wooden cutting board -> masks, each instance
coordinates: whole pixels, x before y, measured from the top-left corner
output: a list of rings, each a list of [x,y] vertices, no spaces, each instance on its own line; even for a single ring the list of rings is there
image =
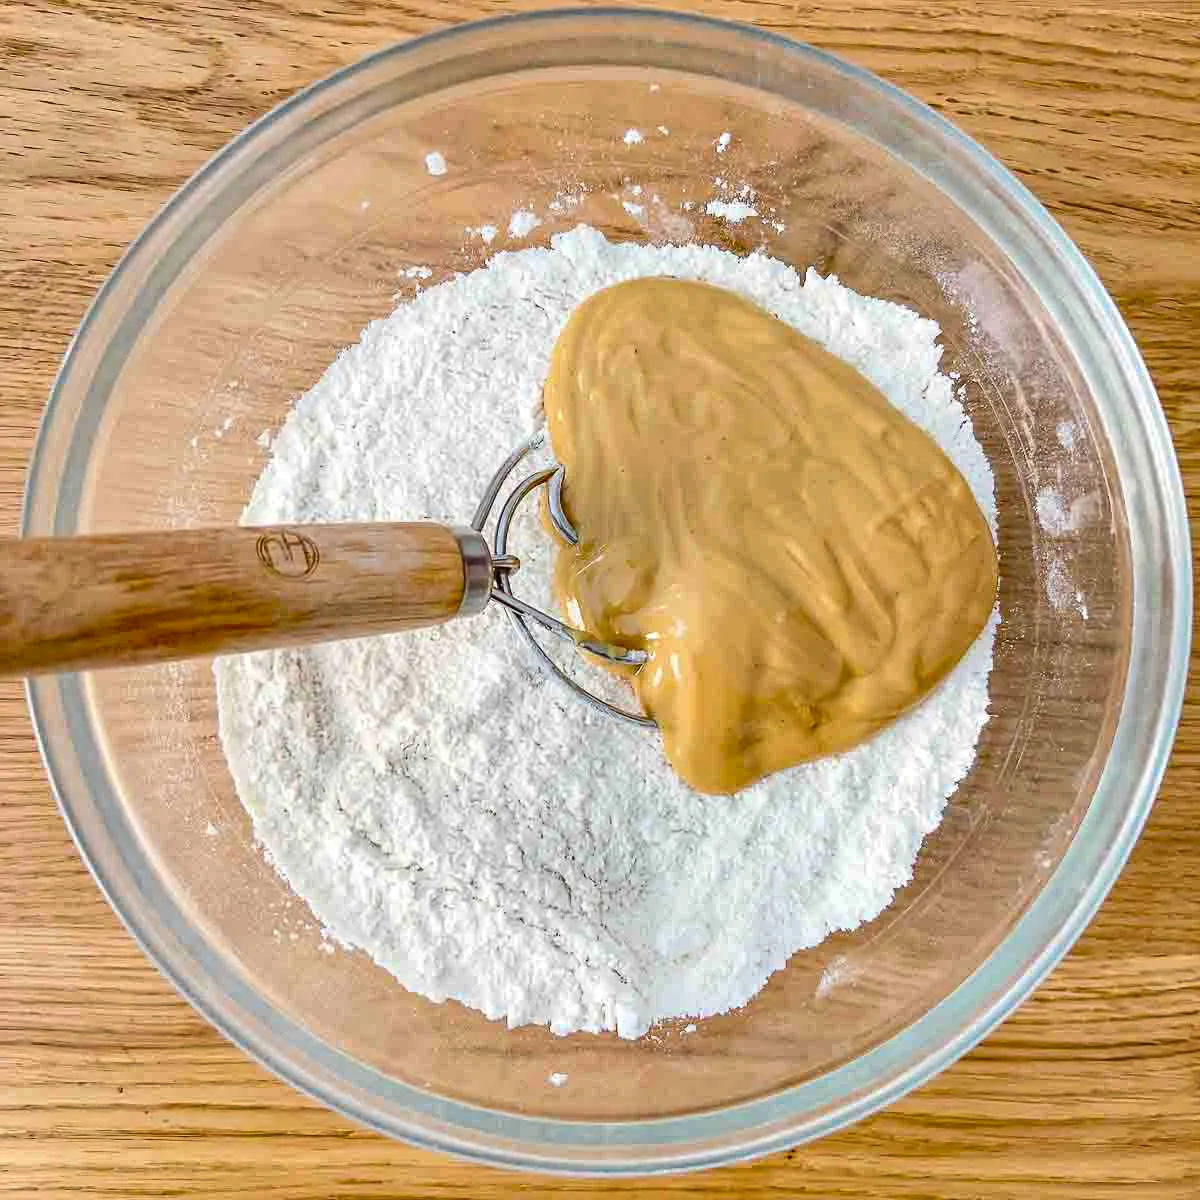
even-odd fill
[[[1031,1001],[964,1060],[891,1109],[847,1132],[755,1165],[663,1181],[607,1185],[512,1175],[409,1149],[349,1125],[264,1073],[203,1023],[142,957],[78,862],[41,771],[19,687],[0,684],[0,1196],[59,1198],[177,1195],[302,1200],[335,1197],[547,1197],[574,1194],[1043,1200],[1200,1196],[1200,704],[1190,699],[1160,801],[1126,870],[1089,932]],[[178,184],[246,123],[312,80],[398,38],[523,6],[487,0],[53,0],[6,0],[0,17],[0,532],[15,530],[26,458],[55,368],[86,305],[124,247]],[[1013,168],[1052,210],[1098,269],[1139,341],[1170,419],[1190,492],[1200,498],[1200,5],[919,3],[912,0],[832,0],[818,5],[761,0],[703,0],[691,8],[760,24],[822,46],[879,73],[947,114]]]

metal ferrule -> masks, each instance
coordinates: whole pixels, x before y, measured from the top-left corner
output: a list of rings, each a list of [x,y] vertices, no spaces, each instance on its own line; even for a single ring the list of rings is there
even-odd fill
[[[477,615],[484,610],[492,594],[493,574],[492,555],[485,538],[476,530],[463,526],[455,526],[452,530],[457,540],[462,556],[464,571],[464,589],[458,613],[460,617]]]

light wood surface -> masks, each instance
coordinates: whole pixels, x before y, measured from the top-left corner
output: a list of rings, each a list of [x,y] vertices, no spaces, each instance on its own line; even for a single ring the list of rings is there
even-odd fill
[[[43,778],[18,685],[0,683],[0,1196],[394,1197],[546,1197],[572,1194],[780,1196],[1096,1200],[1127,1194],[1184,1199],[1200,1195],[1200,704],[1189,702],[1166,783],[1145,834],[1096,922],[1036,996],[968,1057],[908,1098],[850,1131],[753,1166],[670,1180],[607,1186],[510,1175],[411,1150],[355,1128],[274,1080],[207,1027],[142,958],[77,859]],[[395,39],[519,6],[475,0],[205,0],[80,0],[46,3],[0,4],[0,533],[15,529],[23,472],[42,404],[71,331],[121,250],[177,185],[244,124],[311,80]],[[765,0],[709,0],[696,6],[801,37],[877,71],[952,117],[1015,170],[1052,209],[1098,269],[1137,336],[1171,421],[1197,517],[1200,479],[1200,8],[1194,4],[979,4],[868,0],[786,5]]]
[[[0,675],[16,675],[166,661],[368,635],[439,624],[456,616],[464,598],[464,560],[453,530],[429,522],[150,531],[75,538],[0,539]]]

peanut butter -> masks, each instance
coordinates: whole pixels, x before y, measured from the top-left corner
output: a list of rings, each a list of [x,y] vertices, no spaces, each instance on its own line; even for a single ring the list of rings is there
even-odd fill
[[[629,677],[640,703],[661,729],[667,756],[682,780],[703,793],[731,793],[776,770],[857,745],[918,702],[949,672],[981,631],[995,603],[998,567],[990,530],[964,479],[931,438],[906,418],[859,372],[773,316],[731,292],[700,283],[654,277],[616,285],[597,294],[575,310],[555,348],[543,398],[553,446],[566,471],[565,506],[581,542],[558,550],[555,584],[559,602],[572,621],[608,641],[649,651],[649,661]]]

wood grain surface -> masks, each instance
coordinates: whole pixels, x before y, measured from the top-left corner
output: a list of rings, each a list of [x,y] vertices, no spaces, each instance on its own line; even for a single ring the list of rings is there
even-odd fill
[[[842,1134],[755,1165],[662,1181],[605,1185],[512,1175],[409,1149],[353,1127],[270,1077],[203,1023],[142,957],[82,868],[51,800],[17,685],[0,686],[0,1195],[54,1197],[187,1195],[295,1200],[323,1197],[546,1197],[572,1194],[781,1196],[1097,1200],[1129,1193],[1182,1200],[1200,1195],[1200,704],[1190,699],[1161,798],[1128,866],[1092,927],[1031,1001],[964,1060],[891,1109]],[[386,43],[465,19],[519,8],[490,0],[78,0],[32,3],[0,2],[0,531],[15,529],[26,458],[54,371],[85,306],[125,245],[178,185],[243,125],[312,80]],[[1003,159],[1047,203],[1099,270],[1139,341],[1170,419],[1197,518],[1200,484],[1200,8],[1194,4],[984,4],[857,0],[812,4],[757,0],[705,0],[694,8],[757,23],[810,41],[874,70],[934,105]]]

